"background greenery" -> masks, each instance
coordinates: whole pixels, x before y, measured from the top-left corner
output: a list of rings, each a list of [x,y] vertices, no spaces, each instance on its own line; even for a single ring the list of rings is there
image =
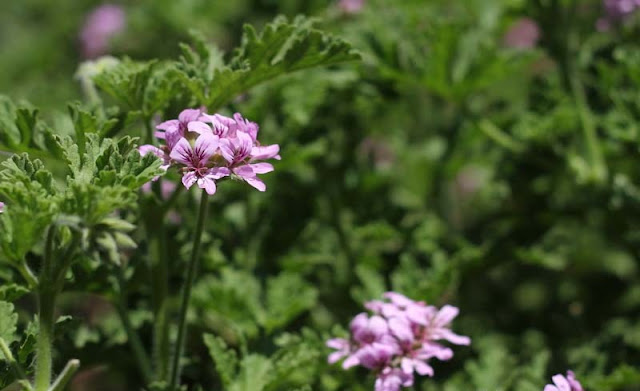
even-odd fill
[[[453,361],[435,364],[436,377],[418,382],[415,390],[541,390],[551,376],[572,367],[587,390],[640,390],[640,231],[636,226],[640,213],[639,164],[640,70],[639,27],[634,18],[605,33],[594,28],[603,7],[599,1],[525,0],[368,0],[360,13],[344,14],[335,3],[321,0],[151,1],[123,2],[127,28],[113,39],[110,54],[140,60],[179,58],[179,42],[193,42],[189,29],[228,53],[239,44],[244,22],[260,27],[279,14],[318,16],[318,27],[350,42],[361,53],[362,61],[296,72],[250,89],[223,107],[208,107],[228,113],[237,111],[260,124],[263,143],[280,143],[282,159],[267,179],[268,191],[262,195],[241,184],[224,183],[212,200],[211,215],[206,227],[204,262],[195,292],[187,350],[193,353],[183,375],[188,383],[206,389],[253,390],[370,390],[373,382],[363,371],[326,365],[325,338],[342,333],[364,302],[390,289],[437,305],[454,304],[462,311],[453,329],[472,338],[472,346],[456,348]],[[0,4],[0,91],[16,102],[25,99],[40,108],[40,114],[58,134],[74,134],[65,101],[86,100],[75,74],[82,59],[77,38],[85,17],[99,2],[80,0],[22,0]],[[63,295],[60,313],[73,315],[68,327],[59,327],[57,365],[74,356],[83,363],[72,390],[139,389],[141,385],[99,265],[77,273],[71,289]],[[147,344],[151,332],[148,263],[151,251],[143,223],[132,235],[139,249],[127,253],[128,299],[133,320]],[[174,209],[180,220],[166,225],[173,288],[179,286],[190,246],[197,202],[191,195],[180,198]],[[507,47],[503,36],[522,17],[532,18],[540,27],[540,40],[530,49]],[[165,87],[172,103],[146,112],[165,119],[174,118],[193,92]],[[144,124],[134,117],[121,126],[120,135],[145,136]],[[15,303],[25,325],[34,299],[27,295]],[[141,209],[151,197],[141,196]],[[57,159],[44,156],[53,168]]]

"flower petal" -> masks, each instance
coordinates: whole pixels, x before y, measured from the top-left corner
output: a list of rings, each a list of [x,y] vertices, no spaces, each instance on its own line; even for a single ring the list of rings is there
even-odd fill
[[[188,123],[187,127],[189,131],[194,132],[200,134],[206,134],[213,133],[213,132],[210,126],[203,122],[197,121],[192,121]]]
[[[440,338],[444,339],[454,344],[459,345],[470,345],[471,341],[472,340],[468,337],[459,335],[449,330],[444,329],[446,330],[442,330],[439,334]]]
[[[413,360],[414,364],[415,370],[419,375],[424,376],[428,376],[432,377],[434,375],[434,371],[432,367],[425,362],[418,360]]]
[[[245,181],[250,185],[256,189],[262,192],[266,191],[266,184],[261,180],[257,178],[245,178]]]
[[[203,189],[210,195],[216,194],[215,193],[217,189],[215,181],[210,177],[204,176],[206,177],[200,178],[197,180],[198,184],[199,187]]]
[[[168,132],[171,131],[177,131],[179,128],[179,121],[177,120],[168,120],[157,125],[155,129],[163,130]]]
[[[191,167],[192,162],[193,152],[192,148],[188,141],[184,138],[180,138],[176,144],[171,151],[170,158],[178,162],[186,165]]]
[[[267,159],[274,158],[278,155],[280,148],[278,144],[274,144],[266,146],[256,146],[252,147],[251,152],[251,158],[255,160],[262,160]]]
[[[197,181],[197,177],[195,173],[191,171],[186,173],[185,173],[182,178],[182,182],[186,189],[190,189],[191,186]]]
[[[554,376],[553,375],[552,379],[559,391],[571,391],[571,388],[569,383],[562,374],[558,374]]]
[[[256,163],[254,164],[250,164],[250,166],[255,174],[263,174],[268,173],[274,171],[274,166],[269,163]]]
[[[219,146],[219,138],[210,133],[200,134],[196,140],[194,148],[195,153],[201,163],[207,162],[209,158],[215,154]]]
[[[185,109],[179,114],[178,118],[179,122],[183,123],[187,123],[193,121],[197,121],[201,114],[201,111],[198,109]]]
[[[232,163],[234,159],[234,148],[230,140],[225,138],[224,138],[220,140],[220,150],[223,157],[227,162]]]
[[[211,177],[216,180],[229,176],[232,172],[226,167],[213,167],[215,168],[211,168],[207,173],[206,176]]]
[[[433,323],[438,326],[443,326],[448,324],[457,316],[459,312],[459,308],[449,305],[444,305],[440,310],[435,317]]]

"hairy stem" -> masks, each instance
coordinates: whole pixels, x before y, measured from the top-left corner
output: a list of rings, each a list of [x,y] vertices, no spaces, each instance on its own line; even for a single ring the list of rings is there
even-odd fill
[[[52,375],[52,349],[54,325],[54,311],[56,296],[56,291],[43,289],[40,293],[38,298],[39,312],[38,317],[39,323],[39,327],[36,346],[36,358],[35,391],[44,391],[48,390]]]
[[[38,289],[38,310],[39,330],[37,338],[36,349],[35,391],[47,391],[51,380],[52,372],[52,349],[54,321],[54,313],[57,290],[54,284],[52,276],[53,272],[53,259],[55,231],[56,227],[53,225],[48,229],[41,273]]]
[[[48,391],[63,391],[75,373],[76,373],[80,366],[80,361],[76,359],[71,359],[66,365],[51,387]]]
[[[171,369],[171,377],[169,390],[176,390],[180,375],[180,360],[184,348],[186,328],[186,319],[192,286],[194,282],[200,254],[200,249],[201,241],[208,209],[208,194],[203,190],[201,195],[201,199],[198,218],[194,238],[191,256],[186,273],[182,295],[178,327],[178,334],[175,346]]]

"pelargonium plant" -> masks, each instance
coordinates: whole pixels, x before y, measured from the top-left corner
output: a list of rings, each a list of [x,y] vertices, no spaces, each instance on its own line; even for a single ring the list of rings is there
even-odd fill
[[[197,109],[186,109],[180,113],[178,119],[166,121],[157,126],[156,137],[165,141],[165,145],[160,148],[150,145],[144,145],[139,148],[142,155],[151,152],[163,159],[164,164],[160,167],[166,170],[171,166],[179,166],[182,173],[182,183],[188,189],[195,184],[212,196],[216,191],[216,181],[226,177],[241,179],[260,191],[266,191],[266,184],[256,176],[273,171],[273,165],[258,160],[273,159],[280,159],[278,144],[261,146],[257,139],[259,129],[258,125],[245,119],[238,112],[231,118],[219,114],[209,115]]]
[[[171,373],[171,384],[176,384],[180,375],[180,356],[184,346],[187,310],[199,258],[201,238],[208,209],[207,196],[215,194],[217,189],[216,181],[229,177],[244,181],[260,191],[266,191],[266,185],[257,175],[274,171],[272,164],[258,161],[266,159],[280,159],[278,144],[261,146],[257,139],[259,127],[256,123],[246,120],[238,112],[231,118],[218,114],[210,115],[199,109],[185,109],[179,115],[177,119],[167,120],[156,126],[155,137],[164,141],[164,145],[160,147],[148,144],[138,147],[142,156],[151,153],[159,157],[163,163],[159,168],[166,172],[170,167],[177,167],[182,174],[182,183],[186,189],[190,189],[194,184],[203,189],[191,258],[188,266],[186,279],[182,294],[182,304],[178,322],[177,351],[172,362]]]
[[[566,377],[560,374],[554,375],[552,378],[554,385],[548,384],[545,387],[543,391],[583,391],[581,384],[576,380],[574,372],[568,369]]]
[[[362,366],[372,371],[376,375],[375,391],[396,391],[403,387],[411,387],[414,382],[414,373],[423,376],[434,376],[434,370],[429,363],[430,359],[447,360],[453,358],[453,351],[448,347],[442,345],[439,341],[446,341],[458,345],[469,345],[471,341],[469,337],[456,334],[450,329],[450,323],[458,314],[458,308],[446,305],[440,309],[420,301],[414,301],[399,293],[389,291],[383,295],[384,300],[373,300],[364,304],[371,313],[360,313],[350,322],[350,339],[336,338],[327,341],[327,346],[337,350],[328,356],[329,363],[334,363],[343,358],[342,368],[346,369],[356,366]]]

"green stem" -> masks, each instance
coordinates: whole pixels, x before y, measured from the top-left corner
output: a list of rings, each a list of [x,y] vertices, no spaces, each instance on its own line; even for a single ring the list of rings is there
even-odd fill
[[[131,322],[127,309],[127,299],[126,284],[122,269],[118,268],[116,275],[118,283],[118,300],[115,306],[122,322],[126,333],[128,341],[133,353],[136,362],[146,384],[152,383],[152,371],[148,356],[144,349],[143,345]]]
[[[29,288],[34,289],[38,286],[38,280],[34,273],[33,272],[29,267],[26,262],[26,261],[21,262],[23,263],[18,264],[17,268],[22,277],[23,277],[28,284]]]
[[[155,145],[154,140],[154,132],[151,125],[151,119],[149,118],[144,118],[146,133],[146,143]]]
[[[176,390],[180,374],[180,360],[184,348],[187,310],[189,304],[192,286],[194,282],[199,258],[201,241],[208,209],[208,194],[203,190],[201,196],[201,200],[191,256],[186,273],[185,284],[183,288],[178,327],[178,332],[172,364],[171,371],[171,377],[169,390]]]
[[[67,246],[66,251],[59,257],[60,265],[54,273],[53,280],[56,287],[62,287],[64,283],[64,279],[75,258],[73,257],[75,256],[74,252],[77,251],[79,244],[80,246],[81,238],[80,233],[74,232],[71,242]]]
[[[62,371],[48,391],[63,391],[66,386],[69,382],[75,373],[76,373],[80,366],[80,361],[76,359],[71,359],[66,365]]]
[[[4,339],[0,337],[0,350],[3,354],[5,358],[9,363],[13,370],[16,376],[21,379],[27,379],[26,375],[24,371],[20,365],[15,359],[11,352],[9,347]]]
[[[54,310],[56,295],[55,291],[42,289],[40,293],[38,301],[39,305],[39,312],[38,316],[39,322],[39,329],[37,339],[36,352],[35,391],[47,391],[52,377],[52,348],[54,324]]]
[[[48,230],[38,292],[38,310],[39,330],[36,345],[35,391],[47,391],[51,380],[52,372],[52,350],[54,319],[54,312],[57,290],[52,280],[53,259],[55,231],[55,226],[51,225]]]
[[[153,266],[154,322],[153,360],[155,367],[155,375],[157,380],[167,380],[170,355],[168,307],[168,265],[166,239],[163,221],[161,220],[157,223],[154,240],[156,242],[152,244],[152,248],[155,253],[151,256],[155,261]]]

